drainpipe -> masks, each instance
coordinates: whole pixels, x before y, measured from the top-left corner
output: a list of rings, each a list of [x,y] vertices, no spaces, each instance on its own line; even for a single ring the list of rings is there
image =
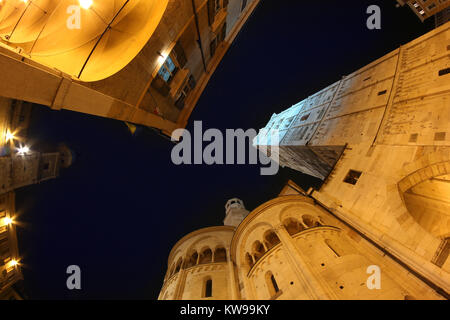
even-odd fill
[[[195,2],[195,0],[192,0],[192,6],[194,14],[194,17],[196,28],[198,39],[197,41],[200,49],[201,53],[202,60],[205,73],[207,73],[206,61],[205,59],[201,37],[199,25],[199,21],[196,7]]]

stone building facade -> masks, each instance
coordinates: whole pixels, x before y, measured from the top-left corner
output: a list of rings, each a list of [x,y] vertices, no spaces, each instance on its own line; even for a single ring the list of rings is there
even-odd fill
[[[200,230],[177,242],[169,257],[169,270],[159,299],[209,298],[246,299],[432,299],[449,298],[450,284],[449,236],[450,166],[450,22],[360,69],[272,118],[254,142],[262,149],[280,153],[280,164],[323,179],[320,189],[305,193],[297,187],[288,188],[277,198],[252,211],[234,230],[228,230],[231,242],[220,241],[227,251],[228,267],[223,261],[220,278],[228,277],[226,289],[213,279],[214,260],[184,265],[194,251],[201,256],[203,248],[194,246],[186,239],[202,238],[201,232],[209,232],[208,237],[214,237],[215,230]],[[381,289],[369,289],[367,271],[373,265],[381,269]],[[189,296],[184,295],[184,279],[180,275],[202,272],[202,277],[189,284]],[[212,296],[204,297],[202,289],[209,276],[212,280]],[[272,132],[278,132],[281,142],[275,146],[264,135],[271,136]],[[176,286],[178,291],[167,289]]]
[[[18,263],[20,259],[19,254],[16,230],[15,224],[13,222],[15,214],[15,196],[13,192],[2,194],[0,194],[0,300],[13,299],[19,299],[13,287],[15,283],[23,279],[21,269]]]
[[[213,73],[240,30],[258,4],[260,0],[152,0],[120,1],[94,1],[89,8],[80,8],[78,0],[59,0],[43,1],[35,0],[33,5],[22,1],[2,1],[0,5],[0,96],[40,104],[56,110],[65,109],[124,121],[155,128],[168,135],[178,128],[184,128],[196,103]]]
[[[280,156],[280,164],[311,175],[308,165],[328,162],[328,166],[320,165],[324,182],[320,189],[312,192],[312,197],[375,241],[383,247],[388,248],[400,259],[445,290],[450,291],[449,235],[450,153],[450,21],[442,26],[375,61],[300,103],[301,107],[293,106],[297,113],[288,125],[284,125],[285,120],[282,114],[273,116],[267,128],[282,126],[287,128],[279,147],[281,156],[287,154],[286,147],[296,150],[319,147],[330,150],[337,148],[335,154],[310,153],[308,157]]]
[[[406,267],[387,255],[384,251],[357,231],[320,205],[292,182],[288,182],[278,198],[263,204],[243,218],[239,225],[207,228],[196,231],[182,238],[172,249],[169,256],[167,272],[159,298],[161,300],[282,300],[377,299],[400,300],[407,299],[444,299],[434,287],[413,273]],[[245,210],[242,201],[233,198],[237,208]],[[378,284],[371,277],[375,269],[380,275]]]
[[[31,117],[32,105],[22,101],[0,97],[0,300],[22,299],[13,286],[22,279],[20,259],[16,229],[16,224],[21,222],[16,220],[15,204],[15,190],[30,185],[40,183],[58,177],[61,168],[69,167],[73,160],[71,150],[65,145],[47,147],[35,145],[27,147],[29,140],[27,133]]]
[[[401,6],[408,5],[415,14],[423,21],[433,16],[439,15],[443,12],[446,12],[450,6],[450,2],[447,0],[396,0]],[[444,23],[442,22],[440,23],[436,23],[438,26]]]

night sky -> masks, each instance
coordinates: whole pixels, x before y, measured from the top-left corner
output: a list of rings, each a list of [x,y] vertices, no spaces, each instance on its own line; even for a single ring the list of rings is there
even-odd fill
[[[77,155],[76,162],[57,179],[17,190],[19,246],[22,259],[26,291],[31,299],[156,299],[161,288],[170,249],[184,235],[200,228],[223,224],[225,202],[232,197],[241,197],[249,211],[277,196],[286,181],[291,178],[302,187],[319,186],[318,181],[285,168],[276,176],[260,176],[258,166],[174,166],[170,157],[173,143],[143,127],[133,136],[124,123],[67,111],[52,111],[45,107],[35,106],[28,138],[35,142],[42,141],[56,144],[64,141]],[[285,109],[369,63],[432,29],[433,21],[423,24],[408,7],[395,8],[396,1],[283,1],[263,0],[241,32],[213,76],[191,117],[188,129],[192,128],[193,120],[202,120],[204,129],[263,128],[273,113]],[[66,287],[66,268],[70,265],[80,265],[82,272],[82,291],[69,291]],[[377,3],[382,9],[382,29],[373,31],[366,29],[367,7]]]

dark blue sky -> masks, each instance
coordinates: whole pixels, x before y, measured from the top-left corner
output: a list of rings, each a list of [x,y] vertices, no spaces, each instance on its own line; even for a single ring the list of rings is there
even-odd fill
[[[51,143],[66,142],[77,154],[77,160],[72,167],[64,171],[58,179],[22,189],[17,192],[17,206],[23,227],[19,227],[19,247],[24,265],[25,286],[32,299],[155,299],[160,291],[170,248],[184,235],[199,228],[223,224],[225,202],[232,197],[241,197],[249,210],[276,196],[289,177],[305,188],[318,182],[285,168],[276,176],[259,176],[259,166],[174,166],[169,155],[174,144],[148,130],[141,130],[133,137],[123,123],[66,111],[54,111],[36,105],[29,133],[30,138]],[[204,128],[262,128],[273,113],[281,111],[365,65],[430,30],[433,22],[424,24],[407,8],[395,8],[395,1],[283,1],[263,0],[236,40],[213,76],[191,117],[190,129],[194,120],[202,120]],[[66,289],[66,268],[74,263],[82,269],[82,291],[73,292]],[[371,31],[366,28],[366,8],[377,3],[382,9],[382,30]]]

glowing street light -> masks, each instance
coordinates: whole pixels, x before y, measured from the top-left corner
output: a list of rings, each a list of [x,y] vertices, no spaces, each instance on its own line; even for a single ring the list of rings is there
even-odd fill
[[[6,142],[11,141],[15,139],[16,139],[15,135],[9,130],[8,129],[5,136]],[[1,0],[0,1],[1,3]]]
[[[12,224],[13,223],[13,219],[12,219],[8,217],[5,218],[1,219],[0,220],[0,226],[8,226]]]
[[[93,4],[93,0],[79,0],[79,3],[81,7],[85,9],[89,9],[92,5]]]
[[[18,262],[15,260],[11,260],[10,264],[11,262],[11,266],[15,266],[14,267],[18,265]]]
[[[28,146],[21,146],[16,150],[18,150],[18,154],[21,155],[25,155],[30,152],[30,150]]]

